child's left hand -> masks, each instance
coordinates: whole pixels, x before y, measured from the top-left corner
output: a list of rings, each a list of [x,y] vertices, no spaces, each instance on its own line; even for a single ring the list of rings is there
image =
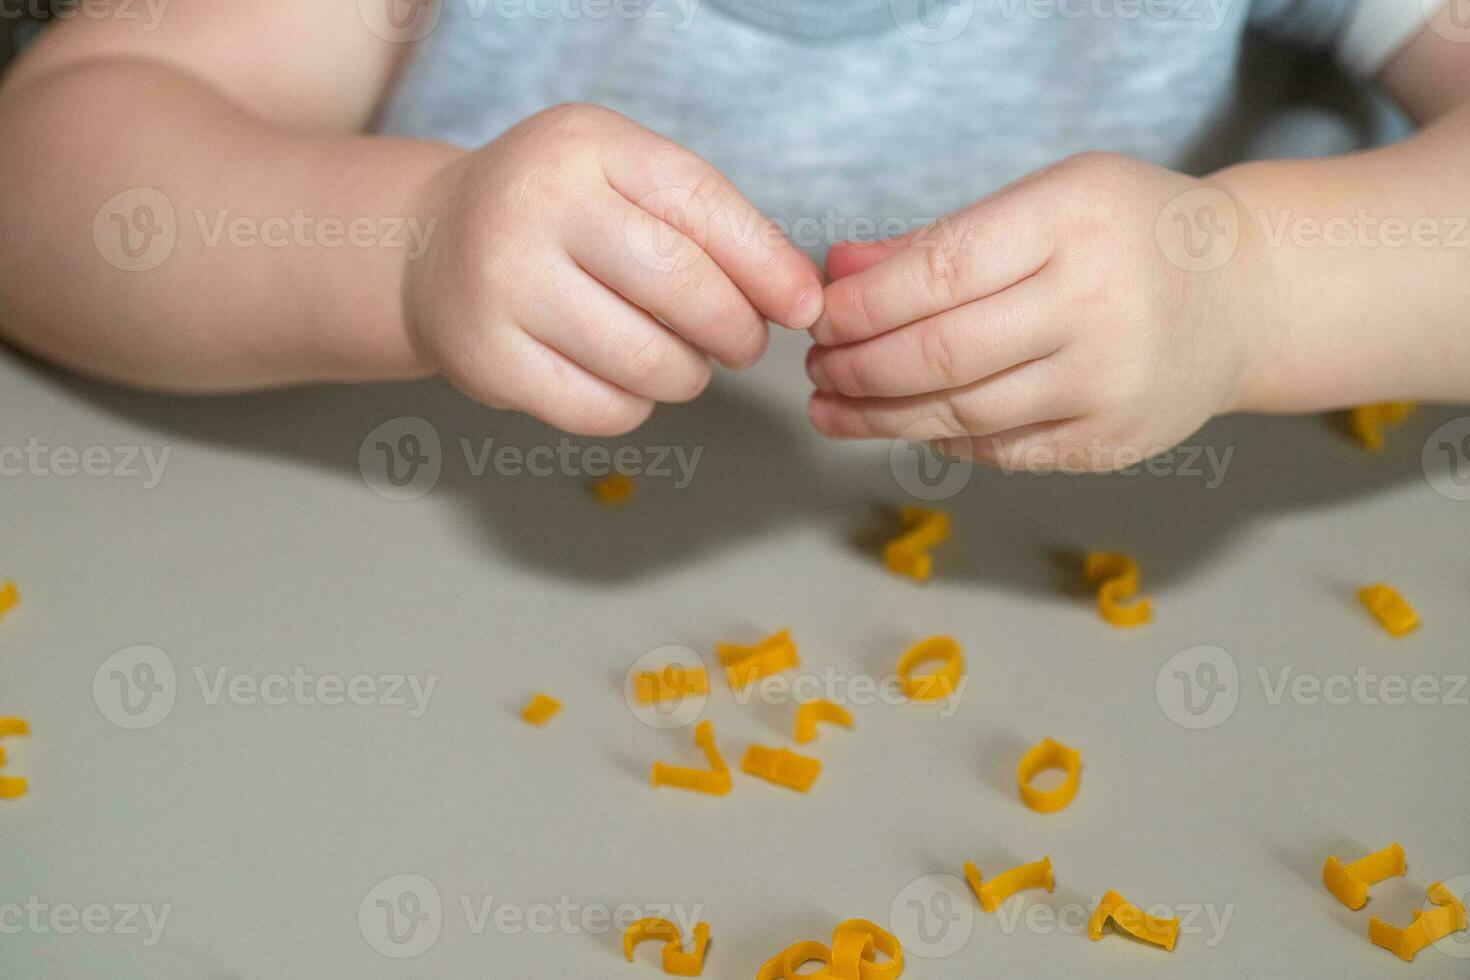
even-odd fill
[[[1230,259],[1211,271],[1189,271],[1191,251],[1223,229],[1207,213],[1212,189],[1175,203],[1182,193],[1207,186],[1198,180],[1124,157],[1094,153],[1068,159],[903,239],[869,245],[837,244],[829,254],[824,316],[813,326],[808,371],[817,389],[810,406],[811,422],[826,435],[849,438],[898,438],[935,442],[942,451],[1013,469],[1105,471],[1128,467],[1187,438],[1214,415],[1237,407],[1259,354],[1265,281],[1244,221],[1238,221]]]

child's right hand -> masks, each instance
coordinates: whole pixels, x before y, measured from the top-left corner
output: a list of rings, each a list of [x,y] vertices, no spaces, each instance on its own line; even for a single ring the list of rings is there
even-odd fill
[[[809,327],[821,312],[822,286],[816,268],[716,170],[698,156],[609,110],[570,104],[536,114],[435,176],[420,201],[437,221],[424,256],[408,262],[404,285],[405,318],[416,348],[458,388],[489,406],[522,410],[556,427],[586,435],[617,435],[635,428],[648,417],[655,402],[687,401],[702,391],[710,377],[709,356],[734,369],[750,365],[765,350],[767,319],[798,329]]]

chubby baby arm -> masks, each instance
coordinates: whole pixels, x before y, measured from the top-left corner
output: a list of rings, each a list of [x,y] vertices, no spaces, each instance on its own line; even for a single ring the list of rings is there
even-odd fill
[[[0,162],[8,175],[0,203],[0,329],[14,343],[83,373],[166,390],[218,391],[322,380],[405,378],[442,372],[475,399],[525,411],[572,431],[605,435],[633,428],[658,402],[691,398],[708,380],[707,356],[738,368],[760,355],[767,318],[802,328],[815,319],[822,299],[817,270],[702,159],[611,112],[586,106],[561,106],[526,120],[476,153],[434,142],[363,135],[407,48],[373,32],[357,0],[173,0],[151,31],[125,19],[73,18],[49,28],[0,86]]]
[[[55,22],[13,66],[0,89],[0,168],[0,328],[9,340],[77,371],[146,387],[188,391],[219,391],[321,379],[342,380],[406,377],[431,370],[408,341],[399,307],[405,255],[415,247],[412,235],[387,233],[406,224],[420,186],[463,154],[442,144],[361,136],[403,50],[368,31],[354,3],[299,4],[288,0],[172,0],[155,25],[128,18],[74,17]],[[372,226],[365,245],[347,243],[344,225],[354,221]]]

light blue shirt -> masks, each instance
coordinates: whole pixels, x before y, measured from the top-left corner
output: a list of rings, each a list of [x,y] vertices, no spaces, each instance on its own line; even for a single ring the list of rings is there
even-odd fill
[[[557,102],[591,102],[614,109],[705,156],[808,251],[820,255],[832,240],[885,237],[960,208],[1027,173],[1083,150],[1110,150],[1196,174],[1251,156],[1308,155],[1356,148],[1385,131],[1348,75],[1332,71],[1330,53],[1342,54],[1360,5],[1393,0],[870,0],[445,0],[441,9],[422,7],[404,38],[423,33],[381,120],[382,131],[445,139],[471,148],[485,143],[517,121]],[[1409,32],[1408,20],[1390,36],[1379,13],[1370,44],[1357,43],[1344,59],[1361,75],[1373,73]],[[1327,80],[1328,105],[1294,109],[1303,77]]]

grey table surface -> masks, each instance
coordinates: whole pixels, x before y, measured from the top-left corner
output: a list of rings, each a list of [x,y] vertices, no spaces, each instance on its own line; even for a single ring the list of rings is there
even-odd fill
[[[1423,409],[1371,456],[1321,418],[1218,420],[1157,471],[1094,478],[949,471],[954,534],[923,587],[887,574],[870,546],[892,506],[915,502],[906,447],[827,444],[805,426],[801,336],[779,335],[763,364],[616,442],[570,441],[526,419],[477,407],[439,383],[305,389],[202,400],[143,394],[63,376],[12,353],[0,355],[0,575],[17,583],[22,601],[0,624],[0,714],[28,718],[31,737],[5,739],[5,773],[30,779],[24,799],[0,802],[0,974],[7,978],[651,977],[661,975],[652,944],[627,965],[614,922],[647,913],[712,924],[706,978],[751,978],[767,956],[855,916],[892,926],[907,945],[906,976],[1470,976],[1470,932],[1447,938],[1406,966],[1365,939],[1369,914],[1405,925],[1435,880],[1470,894],[1470,645],[1470,410]],[[809,749],[826,767],[806,797],[742,775],[724,799],[648,787],[651,761],[697,762],[691,727],[660,727],[708,717],[732,765],[749,744],[789,745],[794,692],[850,700],[856,727],[826,731]],[[717,678],[710,698],[669,720],[633,710],[624,695],[629,668],[689,649],[712,665],[715,642],[753,640],[783,626],[798,640],[803,684],[739,699]],[[1100,547],[1137,555],[1156,620],[1137,631],[1108,628],[1076,585],[1071,555]],[[968,681],[961,698],[940,706],[900,703],[886,682],[906,645],[938,632],[963,643]],[[1049,735],[1082,751],[1082,791],[1066,811],[1039,816],[1019,804],[1013,769],[1024,747]],[[1090,943],[1085,915],[1107,889],[1184,919],[1173,954],[1112,934]],[[1376,886],[1364,911],[1346,910],[1320,884],[1326,855],[1354,859],[1396,840],[1408,851],[1408,875]],[[980,913],[957,878],[968,859],[988,874],[1047,854],[1056,868],[1056,891],[1022,893],[995,916]],[[609,510],[590,501],[591,445],[636,447],[644,472],[632,504]],[[1421,609],[1424,627],[1401,641],[1384,634],[1355,602],[1356,587],[1382,579]],[[545,729],[527,727],[517,710],[538,689],[566,704]]]

